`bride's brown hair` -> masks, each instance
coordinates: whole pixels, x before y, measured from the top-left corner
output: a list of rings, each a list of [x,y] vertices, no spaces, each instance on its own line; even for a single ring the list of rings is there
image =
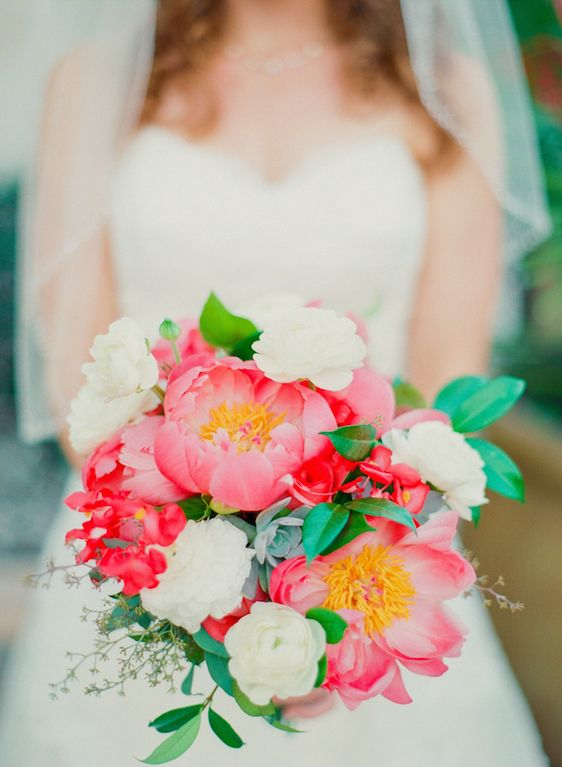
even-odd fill
[[[397,90],[407,101],[419,106],[419,99],[414,77],[409,62],[406,37],[400,7],[400,0],[325,0],[328,24],[336,42],[345,47],[349,82],[358,94],[369,96],[381,85],[388,85]],[[189,88],[204,65],[220,45],[224,28],[226,4],[224,0],[159,0],[154,59],[143,115],[144,122],[152,119],[159,105],[161,95],[170,85]],[[201,132],[208,128],[213,116],[212,104],[189,111],[188,127],[191,132]]]

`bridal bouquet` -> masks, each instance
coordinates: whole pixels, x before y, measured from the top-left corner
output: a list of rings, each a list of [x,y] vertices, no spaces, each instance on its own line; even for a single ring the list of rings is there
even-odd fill
[[[445,603],[472,588],[476,577],[471,563],[452,547],[460,517],[477,523],[488,489],[522,501],[524,480],[510,457],[485,439],[468,437],[504,415],[522,394],[524,383],[514,378],[463,377],[447,385],[429,408],[415,389],[402,381],[392,384],[365,364],[366,346],[357,322],[317,306],[294,306],[253,313],[256,322],[233,314],[211,293],[198,323],[163,320],[159,341],[151,348],[140,327],[127,317],[116,322],[91,346],[93,361],[82,368],[87,381],[70,409],[71,440],[78,451],[89,454],[83,470],[84,491],[71,494],[66,503],[82,516],[82,524],[66,535],[93,582],[110,590],[110,608],[97,619],[101,636],[111,643],[126,642],[122,668],[133,677],[145,670],[150,686],[183,672],[182,692],[192,696],[195,672],[204,663],[215,685],[200,699],[157,716],[150,725],[168,736],[144,762],[157,765],[176,758],[192,746],[205,715],[214,733],[227,745],[238,749],[244,741],[215,709],[218,689],[233,697],[243,712],[282,730],[295,731],[283,712],[312,696],[338,696],[350,710],[377,694],[402,705],[411,701],[400,671],[438,677],[448,669],[444,659],[459,656],[467,630]]]

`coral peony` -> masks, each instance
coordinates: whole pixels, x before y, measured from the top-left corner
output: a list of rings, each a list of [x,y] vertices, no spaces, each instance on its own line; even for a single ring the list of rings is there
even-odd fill
[[[395,410],[395,399],[392,387],[388,380],[371,369],[367,367],[354,371],[351,385],[339,392],[326,392],[325,396],[329,403],[336,418],[339,427],[361,423],[370,423],[376,428],[378,436],[386,431],[391,425]]]
[[[401,680],[398,663],[417,674],[440,675],[447,669],[442,659],[459,655],[467,629],[442,602],[461,594],[471,586],[475,578],[474,570],[462,556],[450,548],[459,521],[456,512],[444,511],[436,514],[415,532],[395,523],[380,519],[375,520],[377,529],[359,536],[346,546],[327,556],[317,557],[308,567],[304,556],[281,563],[273,572],[270,583],[270,595],[273,600],[290,606],[303,613],[313,607],[321,606],[338,611],[351,610],[362,614],[363,624],[359,635],[355,624],[347,630],[344,641],[349,644],[349,650],[369,670],[367,686],[358,690],[351,671],[345,666],[350,657],[344,651],[331,653],[330,684],[336,687],[342,677],[343,699],[352,708],[356,699],[381,693],[397,702],[409,702]],[[376,646],[368,658],[365,653],[370,642]],[[377,681],[377,675],[388,684]]]
[[[201,355],[187,359],[171,376],[164,403],[166,421],[156,436],[155,455],[157,466],[162,473],[187,493],[207,493],[223,505],[246,511],[260,511],[286,494],[289,482],[288,475],[298,470],[304,463],[326,447],[327,439],[318,432],[334,429],[336,425],[333,414],[322,396],[303,384],[278,384],[267,379],[254,363],[231,358],[219,359]]]

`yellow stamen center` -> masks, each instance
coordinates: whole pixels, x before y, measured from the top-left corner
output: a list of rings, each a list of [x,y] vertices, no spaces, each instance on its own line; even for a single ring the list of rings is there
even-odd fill
[[[238,403],[230,406],[225,402],[210,410],[210,421],[201,427],[200,434],[202,439],[213,441],[217,432],[221,429],[226,431],[231,442],[235,443],[239,452],[245,452],[255,449],[263,451],[271,438],[271,431],[284,421],[284,414],[277,414],[272,412],[267,405],[255,402]]]
[[[364,623],[365,631],[371,637],[387,628],[395,619],[405,619],[409,617],[409,606],[413,601],[416,592],[412,585],[410,573],[404,568],[400,558],[390,553],[390,547],[366,545],[357,556],[350,556],[331,565],[330,570],[324,580],[330,589],[329,594],[324,603],[324,607],[333,610],[350,609],[362,612],[365,617]]]
[[[146,514],[146,509],[142,507],[140,507],[136,512],[134,516],[135,520],[141,521],[143,520]]]

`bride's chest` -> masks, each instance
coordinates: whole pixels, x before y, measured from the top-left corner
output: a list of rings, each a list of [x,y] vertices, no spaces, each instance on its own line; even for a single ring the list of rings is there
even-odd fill
[[[124,157],[116,177],[111,214],[116,264],[122,290],[142,289],[140,285],[185,286],[189,304],[200,299],[186,283],[196,281],[203,291],[211,287],[239,293],[243,282],[246,290],[293,289],[297,281],[303,294],[334,301],[352,285],[362,304],[372,303],[376,283],[391,281],[398,265],[403,274],[415,270],[425,239],[425,196],[422,175],[403,144],[389,136],[317,150],[284,179],[269,184],[245,163],[225,153],[203,149],[161,129],[150,128],[139,134]]]

